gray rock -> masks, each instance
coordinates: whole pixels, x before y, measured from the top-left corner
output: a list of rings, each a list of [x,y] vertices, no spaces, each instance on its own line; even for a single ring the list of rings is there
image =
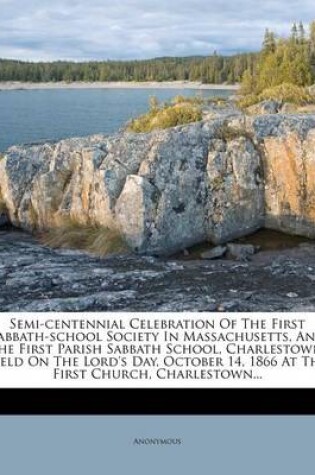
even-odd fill
[[[286,294],[287,297],[291,299],[293,299],[298,298],[298,294],[294,292],[290,292]]]
[[[281,101],[270,100],[266,100],[251,106],[247,108],[247,112],[252,115],[268,115],[277,114],[281,112],[282,112],[282,108],[283,106]]]
[[[217,246],[212,249],[208,251],[201,253],[200,258],[206,260],[211,260],[219,258],[224,256],[227,250],[227,247],[225,246]]]
[[[302,250],[296,249],[289,257],[289,251],[273,252],[271,256],[262,250],[260,263],[250,262],[240,264],[227,260],[185,260],[181,261],[131,255],[116,256],[100,259],[86,253],[65,253],[60,250],[43,247],[30,236],[19,231],[0,231],[0,295],[1,311],[61,311],[86,312],[109,311],[143,312],[152,311],[239,311],[243,312],[264,311],[295,311],[314,308],[314,281],[310,279],[310,268],[315,269],[315,254],[308,255]],[[298,297],[287,297],[293,290]]]
[[[170,254],[207,240],[220,243],[258,229],[263,221],[263,189],[257,181],[257,171],[261,169],[261,159],[251,139],[245,136],[235,137],[232,141],[216,138],[218,126],[222,123],[222,119],[209,121],[146,134],[121,133],[111,137],[100,136],[64,140],[56,144],[49,144],[11,148],[0,162],[1,192],[14,225],[26,230],[39,229],[54,226],[64,218],[70,217],[82,223],[93,223],[109,227],[118,227],[132,249],[141,254],[161,255]]]
[[[306,251],[315,252],[315,241],[314,243],[312,242],[307,242],[299,244],[299,248],[304,250]]]
[[[54,226],[65,218],[71,218],[83,224],[89,223],[119,229],[131,248],[139,254],[168,255],[205,241],[222,244],[247,235],[263,227],[315,238],[315,205],[313,179],[315,175],[315,115],[286,115],[273,113],[278,105],[269,101],[263,105],[270,114],[251,117],[225,111],[215,119],[146,134],[121,133],[108,137],[102,135],[64,140],[55,144],[45,144],[11,148],[0,162],[0,192],[12,224],[25,230],[41,229]]]
[[[265,114],[277,114],[281,108],[282,104],[282,102],[280,101],[271,100],[267,100],[262,102],[258,105],[260,112],[260,113]]]
[[[281,107],[280,112],[282,113],[280,114],[285,114],[292,113],[296,112],[297,106],[291,103],[284,103]]]
[[[224,302],[218,305],[216,310],[219,312],[226,312],[237,311],[239,306],[239,302],[235,301],[227,301],[229,302]]]
[[[234,258],[241,261],[246,261],[248,260],[255,254],[256,250],[255,246],[250,244],[235,244],[231,243],[227,245],[227,247],[228,253]]]

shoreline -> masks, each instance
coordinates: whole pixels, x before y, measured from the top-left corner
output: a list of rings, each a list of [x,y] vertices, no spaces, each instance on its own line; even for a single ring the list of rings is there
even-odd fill
[[[235,91],[239,89],[239,85],[213,84],[203,84],[199,82],[181,81],[155,82],[156,81],[146,82],[121,82],[123,81],[115,82],[74,82],[70,83],[62,82],[33,83],[29,82],[21,82],[8,81],[4,82],[0,82],[0,91],[25,90],[35,90],[58,89],[176,89],[207,90],[228,90]]]

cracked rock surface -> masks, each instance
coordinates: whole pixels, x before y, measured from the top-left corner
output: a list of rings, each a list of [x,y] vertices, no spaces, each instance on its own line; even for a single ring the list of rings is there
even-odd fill
[[[129,255],[118,255],[101,259],[82,252],[69,250],[55,250],[44,247],[27,234],[17,231],[0,231],[0,299],[1,311],[75,311],[234,311],[315,311],[315,296],[314,292],[315,272],[315,246],[310,242],[295,248],[282,251],[264,251],[253,256],[251,262],[242,262],[219,259],[215,261],[197,260],[178,260]]]
[[[315,239],[315,115],[270,114],[258,116],[246,116],[233,110],[221,110],[214,118],[191,124],[145,134],[121,133],[107,137],[102,135],[64,140],[59,142],[10,148],[0,163],[0,196],[11,223],[15,226],[25,230],[41,229],[55,226],[61,220],[70,218],[82,224],[90,223],[118,229],[134,252],[146,255],[168,255],[205,241],[222,244],[265,227]]]

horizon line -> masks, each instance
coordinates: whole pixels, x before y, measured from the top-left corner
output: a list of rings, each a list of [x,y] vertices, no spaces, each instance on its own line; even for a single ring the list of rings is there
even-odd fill
[[[167,56],[159,56],[137,59],[138,58],[120,59],[55,59],[50,60],[38,59],[26,59],[7,57],[0,57],[0,61],[9,61],[25,63],[74,63],[78,64],[83,63],[108,63],[113,62],[117,63],[136,62],[142,62],[163,60],[172,59],[194,59],[192,58],[203,59],[210,58],[215,56],[224,57],[230,57],[242,55],[256,54],[260,51],[257,50],[253,50],[249,51],[243,51],[227,53],[220,53],[215,51],[211,54],[206,55],[198,54],[187,55],[177,56],[173,55]]]

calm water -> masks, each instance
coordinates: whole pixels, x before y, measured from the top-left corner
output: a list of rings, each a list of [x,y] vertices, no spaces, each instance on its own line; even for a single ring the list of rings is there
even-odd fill
[[[178,95],[194,96],[201,93],[204,97],[215,96],[230,96],[232,91],[202,90],[181,90],[141,89],[137,90],[131,89],[110,90],[102,89],[94,90],[90,89],[82,90],[72,90],[32,90],[0,91],[0,151],[5,151],[10,145],[31,143],[40,141],[61,139],[68,137],[81,136],[99,133],[112,133],[116,131],[128,120],[147,110],[149,97],[153,95],[164,101]]]

